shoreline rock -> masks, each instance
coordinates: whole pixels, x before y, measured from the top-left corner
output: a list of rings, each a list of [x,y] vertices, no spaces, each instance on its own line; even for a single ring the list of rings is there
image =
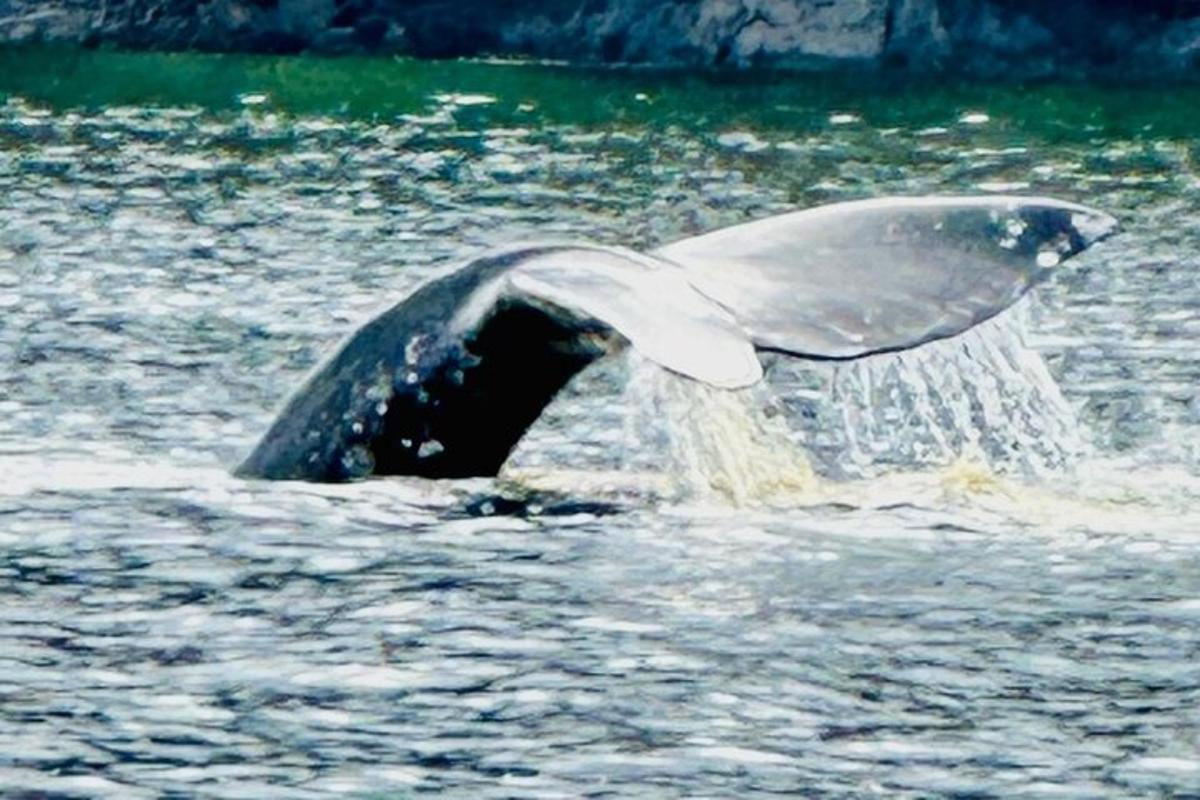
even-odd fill
[[[575,63],[622,63],[703,67],[772,67],[806,69],[862,67],[1020,78],[1103,74],[1144,78],[1200,76],[1200,0],[1059,0],[1053,4],[1037,0],[575,0],[190,0],[0,0],[0,42],[13,44],[37,42],[119,46],[139,49],[338,54],[401,54],[432,58],[492,55],[560,59]]]

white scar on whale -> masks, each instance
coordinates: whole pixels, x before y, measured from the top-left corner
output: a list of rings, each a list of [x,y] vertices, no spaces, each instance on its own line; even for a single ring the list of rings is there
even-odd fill
[[[1116,231],[1116,219],[1100,211],[1065,201],[1032,196],[882,198],[823,206],[738,225],[666,245],[649,253],[585,244],[532,244],[484,254],[435,278],[353,332],[286,402],[278,417],[236,472],[240,477],[341,482],[375,474],[450,478],[497,475],[526,431],[569,380],[595,361],[627,349],[684,380],[710,386],[715,393],[753,388],[763,377],[762,359],[853,360],[956,337],[1004,311],[1069,259]],[[708,406],[727,409],[716,393]]]

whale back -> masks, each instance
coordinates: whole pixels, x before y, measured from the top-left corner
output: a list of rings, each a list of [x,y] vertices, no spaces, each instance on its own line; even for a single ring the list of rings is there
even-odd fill
[[[1064,261],[1115,230],[1114,218],[1085,206],[1044,198],[986,196],[961,198],[892,198],[833,204],[739,225],[666,245],[653,254],[681,265],[694,286],[730,311],[759,347],[810,357],[844,359],[905,348],[956,335],[1004,310]]]

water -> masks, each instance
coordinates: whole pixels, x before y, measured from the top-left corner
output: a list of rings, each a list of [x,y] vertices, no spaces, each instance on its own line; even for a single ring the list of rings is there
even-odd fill
[[[1200,198],[1197,88],[872,86],[850,79],[580,71],[525,65],[222,58],[19,50],[0,55],[0,433],[0,795],[16,797],[631,796],[1195,796],[1200,793],[1200,400]],[[851,366],[772,364],[770,388],[746,402],[687,390],[634,360],[591,370],[541,422],[505,479],[435,483],[395,478],[339,487],[241,482],[227,475],[308,368],[352,326],[450,260],[521,238],[572,237],[640,247],[801,205],[874,194],[1005,190],[1079,199],[1121,216],[1126,232],[1072,263],[1025,308],[962,342]],[[748,441],[746,452],[715,449],[730,433],[662,421],[661,401],[696,409]],[[787,435],[804,454],[770,445]]]

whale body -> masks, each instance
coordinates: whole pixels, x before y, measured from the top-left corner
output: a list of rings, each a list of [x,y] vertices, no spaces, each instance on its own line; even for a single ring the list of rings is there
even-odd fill
[[[1085,206],[1048,198],[982,196],[972,197],[886,198],[821,206],[738,225],[676,242],[645,254],[622,248],[582,244],[536,244],[487,253],[436,277],[352,333],[291,397],[236,474],[252,478],[341,481],[372,475],[404,474],[440,478],[495,475],[528,427],[572,376],[597,359],[630,346],[672,372],[719,387],[736,390],[762,379],[759,350],[810,359],[852,359],[954,336],[1003,311],[1072,256],[1111,234],[1118,224],[1111,216]]]

